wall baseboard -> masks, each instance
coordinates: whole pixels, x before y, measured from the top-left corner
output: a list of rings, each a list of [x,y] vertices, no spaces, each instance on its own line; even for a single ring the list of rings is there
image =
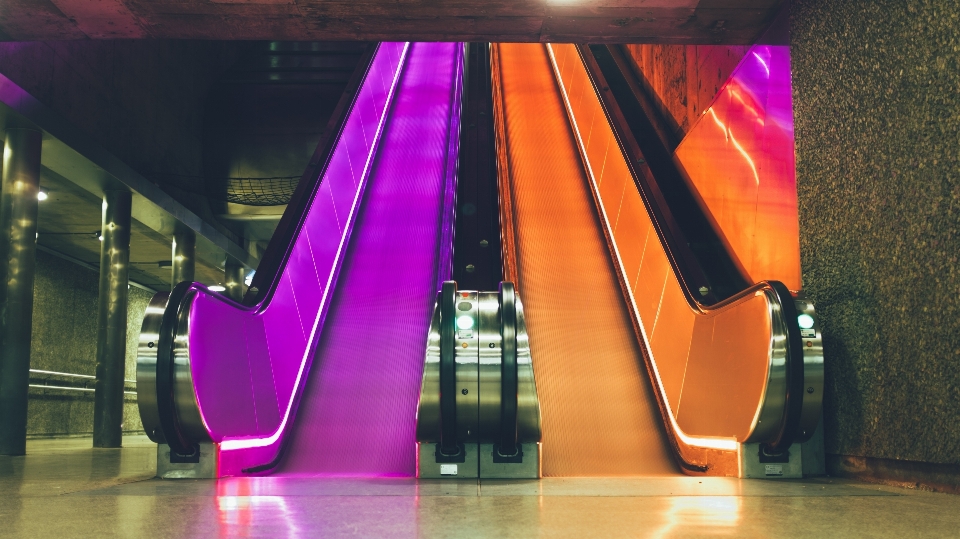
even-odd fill
[[[829,475],[850,478],[865,482],[955,494],[960,494],[960,464],[942,464],[902,460],[846,455],[826,454],[826,468]]]

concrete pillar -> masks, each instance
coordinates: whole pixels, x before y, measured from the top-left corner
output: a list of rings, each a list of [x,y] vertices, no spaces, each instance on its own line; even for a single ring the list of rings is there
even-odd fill
[[[105,195],[102,208],[102,236],[100,266],[96,377],[94,411],[94,447],[113,448],[121,447],[122,433],[128,302],[128,280],[130,249],[131,208],[132,194],[126,191],[107,191]]]
[[[195,282],[195,276],[196,238],[192,231],[175,232],[172,248],[172,281],[171,288],[184,281]]]
[[[239,302],[243,297],[243,291],[245,274],[243,265],[231,257],[227,256],[225,263],[225,278],[224,282],[227,297]]]
[[[39,182],[42,133],[29,129],[7,129],[4,148],[2,170],[0,177],[0,455],[24,455],[25,451],[34,284]]]

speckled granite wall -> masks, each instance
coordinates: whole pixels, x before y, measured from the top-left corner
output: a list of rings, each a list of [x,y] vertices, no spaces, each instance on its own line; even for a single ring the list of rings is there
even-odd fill
[[[792,21],[792,47],[802,262],[805,285],[822,315],[826,354],[825,428],[827,453],[950,464],[960,463],[960,202],[960,4],[954,0],[843,2],[828,0],[795,0]]]
[[[94,271],[38,250],[31,352],[31,368],[65,373],[95,375],[98,274]],[[31,388],[29,393],[28,414],[28,436],[84,435],[93,433],[93,394]],[[144,312],[152,294],[137,288],[130,288],[129,295],[126,371],[125,379],[135,379],[136,345]],[[127,395],[124,412],[124,432],[137,432],[142,430],[135,398]]]

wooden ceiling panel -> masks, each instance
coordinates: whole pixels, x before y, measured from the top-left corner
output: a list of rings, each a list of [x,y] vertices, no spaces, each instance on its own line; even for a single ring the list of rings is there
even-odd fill
[[[324,41],[341,40],[406,40],[427,41],[468,40],[534,42],[543,41],[724,44],[750,44],[763,32],[782,5],[783,0],[449,0],[332,0],[106,0],[94,3],[81,0],[1,0],[0,5],[0,40],[57,40],[129,37],[187,39]]]

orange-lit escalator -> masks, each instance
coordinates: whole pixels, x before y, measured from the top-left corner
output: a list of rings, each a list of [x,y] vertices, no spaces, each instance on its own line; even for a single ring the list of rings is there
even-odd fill
[[[500,76],[493,99],[500,104],[504,153],[500,157],[501,170],[508,169],[509,185],[501,185],[504,240],[515,239],[514,249],[507,249],[506,276],[514,279],[523,294],[527,326],[534,355],[542,416],[543,444],[542,471],[544,476],[654,475],[679,472],[667,444],[655,397],[643,369],[643,361],[578,152],[548,58],[542,45],[500,44],[494,46],[494,77]]]
[[[759,281],[713,303],[704,303],[688,262],[687,245],[651,186],[655,184],[640,155],[626,159],[630,146],[610,122],[618,113],[602,94],[609,89],[587,70],[577,46],[501,44],[491,46],[491,68],[500,196],[504,278],[515,282],[523,296],[542,412],[543,476],[649,475],[680,472],[745,477],[757,462],[788,462],[791,444],[808,439],[819,415],[822,356],[817,328],[800,331],[798,313],[812,320],[813,304],[796,299],[780,281]]]

